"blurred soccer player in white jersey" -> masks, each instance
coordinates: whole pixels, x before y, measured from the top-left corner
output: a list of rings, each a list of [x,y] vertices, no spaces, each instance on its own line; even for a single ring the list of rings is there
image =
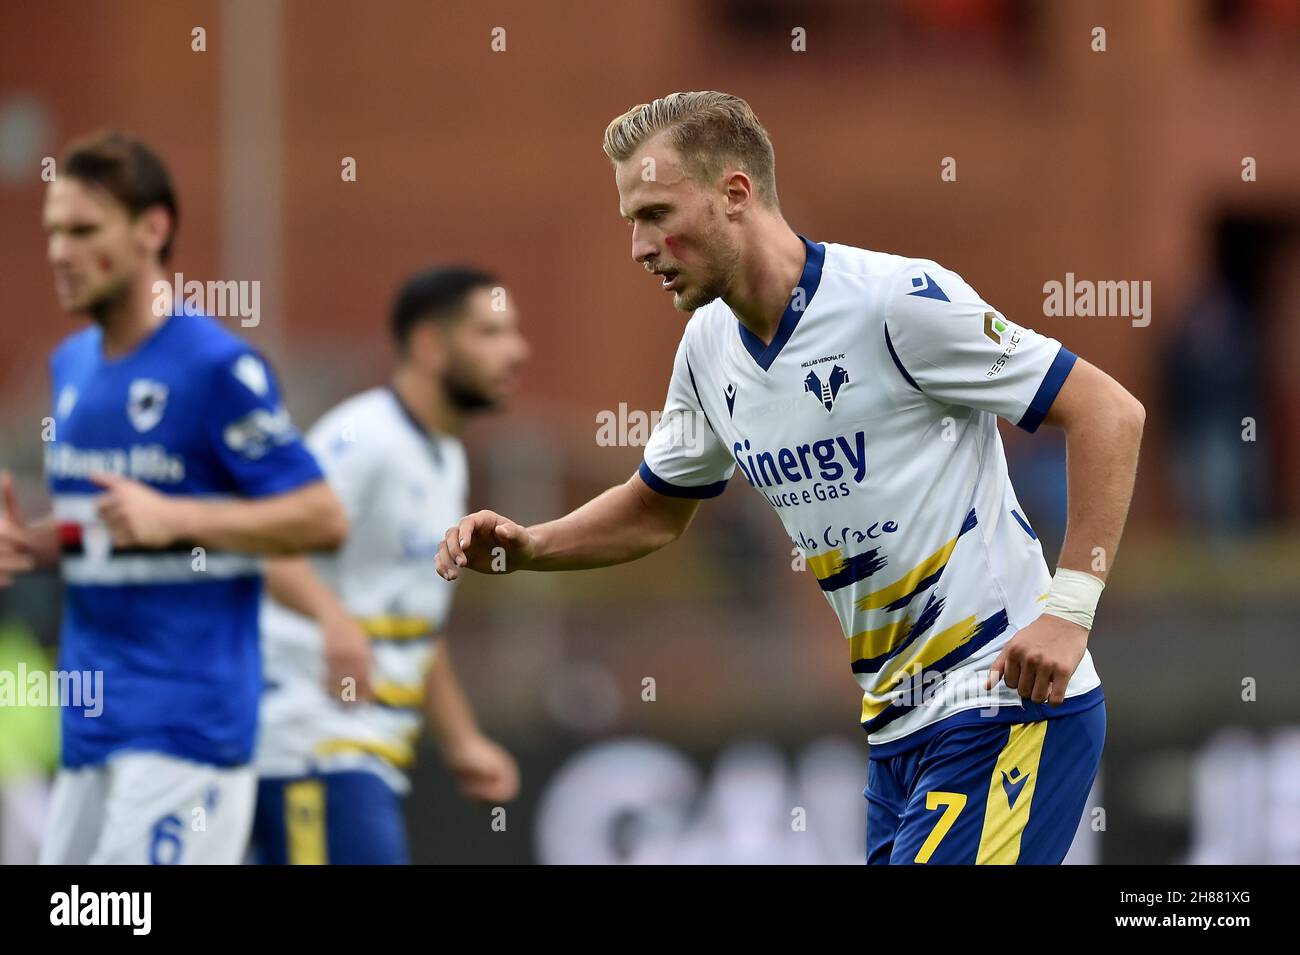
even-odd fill
[[[1086,646],[1095,606],[1118,545],[1130,501],[1144,416],[1142,405],[1105,373],[990,306],[961,277],[933,261],[810,241],[792,231],[779,212],[770,139],[748,105],[732,95],[704,92],[673,94],[618,116],[604,133],[636,262],[658,277],[680,311],[693,311],[677,352],[664,413],[637,475],[559,520],[525,528],[489,510],[470,515],[447,531],[438,569],[453,580],[463,567],[487,572],[493,546],[507,546],[507,570],[559,570],[604,566],[641,557],[682,535],[702,499],[720,494],[736,468],[776,512],[839,619],[863,697],[861,720],[870,740],[866,854],[870,863],[1059,863],[1069,848],[1097,769],[1106,729],[1102,688]],[[1063,428],[1068,439],[1069,529],[1054,577],[1008,478],[996,417],[1034,432],[1043,422]]]
[[[239,863],[252,823],[256,780],[251,764],[261,679],[258,646],[261,555],[334,547],[347,531],[344,512],[288,419],[269,367],[251,347],[212,318],[177,306],[165,268],[177,232],[177,203],[166,166],[147,145],[127,135],[108,133],[69,146],[46,193],[43,218],[58,299],[64,310],[92,321],[60,344],[51,356],[52,416],[45,438],[45,469],[53,501],[53,515],[29,525],[17,511],[6,476],[6,515],[0,522],[0,581],[13,570],[59,565],[65,585],[60,636],[60,671],[95,693],[75,693],[61,702],[61,768],[55,783],[40,860],[46,863]]]
[[[349,398],[324,415],[306,437],[351,520],[353,529],[342,548],[333,554],[271,562],[262,621],[267,688],[263,700],[257,762],[261,777],[254,837],[254,858],[267,863],[397,864],[409,861],[401,799],[410,790],[405,771],[414,761],[415,741],[426,718],[445,761],[467,797],[494,803],[512,800],[518,789],[518,771],[512,756],[481,733],[453,670],[447,642],[440,638],[455,587],[438,576],[434,561],[447,524],[463,515],[468,491],[467,463],[459,435],[468,418],[502,402],[527,351],[514,310],[495,278],[476,269],[447,266],[413,276],[398,293],[390,320],[399,358],[391,383]]]

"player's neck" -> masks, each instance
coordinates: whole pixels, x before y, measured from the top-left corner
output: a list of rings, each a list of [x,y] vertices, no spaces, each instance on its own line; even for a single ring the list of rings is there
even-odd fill
[[[738,266],[737,276],[724,301],[745,327],[765,343],[770,343],[775,336],[793,290],[799,281],[806,263],[806,250],[802,239],[778,216],[757,225],[757,235],[749,241]]]
[[[399,366],[393,375],[391,386],[407,411],[427,432],[458,436],[463,428],[463,415],[454,407],[442,388],[428,374],[409,366]]]
[[[95,310],[93,317],[102,330],[102,352],[106,358],[116,358],[131,352],[157,330],[169,316],[168,313],[156,314],[154,308],[155,295],[152,291],[156,281],[166,281],[159,266],[141,270],[118,298]]]

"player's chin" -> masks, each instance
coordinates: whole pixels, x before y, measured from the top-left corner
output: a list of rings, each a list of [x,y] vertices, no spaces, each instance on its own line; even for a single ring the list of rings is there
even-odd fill
[[[673,299],[674,308],[682,312],[692,312],[714,300],[717,296],[697,288],[674,290]]]

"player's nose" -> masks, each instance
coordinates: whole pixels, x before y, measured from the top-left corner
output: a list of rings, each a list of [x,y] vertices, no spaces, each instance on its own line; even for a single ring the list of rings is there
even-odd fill
[[[635,263],[643,265],[652,261],[659,253],[657,246],[646,238],[640,235],[634,230],[632,242],[632,257]]]

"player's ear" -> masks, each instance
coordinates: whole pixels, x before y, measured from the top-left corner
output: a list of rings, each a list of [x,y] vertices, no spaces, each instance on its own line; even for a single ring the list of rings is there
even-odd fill
[[[725,211],[729,215],[739,214],[753,202],[753,185],[749,176],[741,170],[732,170],[724,174],[723,188],[726,199]]]
[[[166,244],[172,228],[171,216],[163,206],[153,206],[141,212],[135,219],[133,224],[139,242],[146,251],[158,256]]]
[[[411,328],[408,340],[408,353],[418,367],[440,372],[446,367],[449,351],[444,328],[441,323],[430,321],[420,321]]]

